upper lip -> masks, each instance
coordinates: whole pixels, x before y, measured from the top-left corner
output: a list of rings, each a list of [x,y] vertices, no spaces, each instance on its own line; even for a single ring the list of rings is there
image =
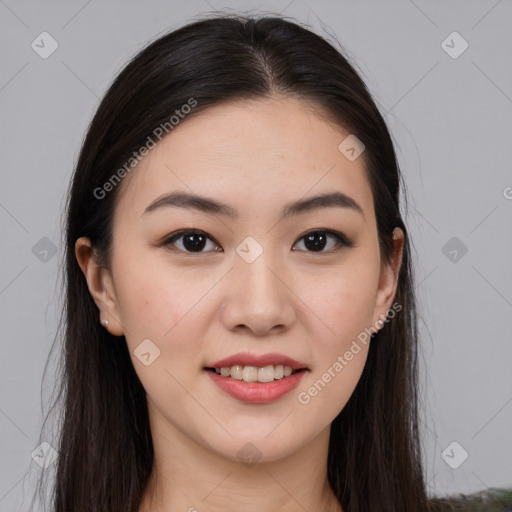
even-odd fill
[[[277,365],[290,366],[293,370],[302,369],[307,369],[306,365],[285,355],[277,353],[270,353],[259,355],[248,353],[240,353],[225,358],[206,366],[208,368],[218,368],[236,366],[234,365],[248,366],[263,367],[271,365]]]

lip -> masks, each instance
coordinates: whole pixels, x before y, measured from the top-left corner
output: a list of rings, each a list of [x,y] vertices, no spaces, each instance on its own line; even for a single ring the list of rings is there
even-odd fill
[[[213,371],[206,369],[202,370],[208,374],[215,384],[223,391],[234,398],[247,403],[258,404],[267,404],[276,401],[297,387],[307,370],[299,371],[281,379],[266,383],[254,382],[250,383],[219,375]]]
[[[228,357],[205,366],[205,368],[216,368],[229,367],[237,365],[263,367],[271,365],[278,365],[289,366],[294,370],[303,369],[307,369],[306,365],[285,355],[277,353],[270,353],[259,355],[248,353],[240,353]]]

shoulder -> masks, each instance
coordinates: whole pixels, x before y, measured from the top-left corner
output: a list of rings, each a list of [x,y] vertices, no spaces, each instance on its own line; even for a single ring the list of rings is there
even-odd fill
[[[438,498],[431,498],[429,501],[430,512],[512,512],[512,489],[490,488],[490,489],[469,495],[461,494],[453,496]]]

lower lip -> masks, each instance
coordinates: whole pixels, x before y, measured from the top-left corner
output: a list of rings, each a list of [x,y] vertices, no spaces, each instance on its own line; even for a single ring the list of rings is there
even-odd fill
[[[297,387],[306,370],[296,372],[287,377],[267,383],[255,382],[248,382],[218,375],[217,373],[209,370],[204,370],[219,388],[234,398],[248,403],[263,404],[274,402]]]

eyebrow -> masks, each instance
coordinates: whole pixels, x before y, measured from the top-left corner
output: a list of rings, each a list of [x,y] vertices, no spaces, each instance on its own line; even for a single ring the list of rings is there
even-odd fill
[[[238,211],[229,204],[221,203],[211,198],[179,191],[176,191],[171,193],[163,195],[155,199],[151,204],[147,206],[142,215],[149,213],[164,207],[176,207],[195,210],[209,214],[222,215],[234,219],[238,219]],[[361,215],[365,218],[362,207],[351,197],[341,192],[334,192],[332,193],[326,193],[310,197],[289,203],[283,208],[282,217],[285,218],[310,212],[318,209],[325,208],[339,207],[353,210]]]

